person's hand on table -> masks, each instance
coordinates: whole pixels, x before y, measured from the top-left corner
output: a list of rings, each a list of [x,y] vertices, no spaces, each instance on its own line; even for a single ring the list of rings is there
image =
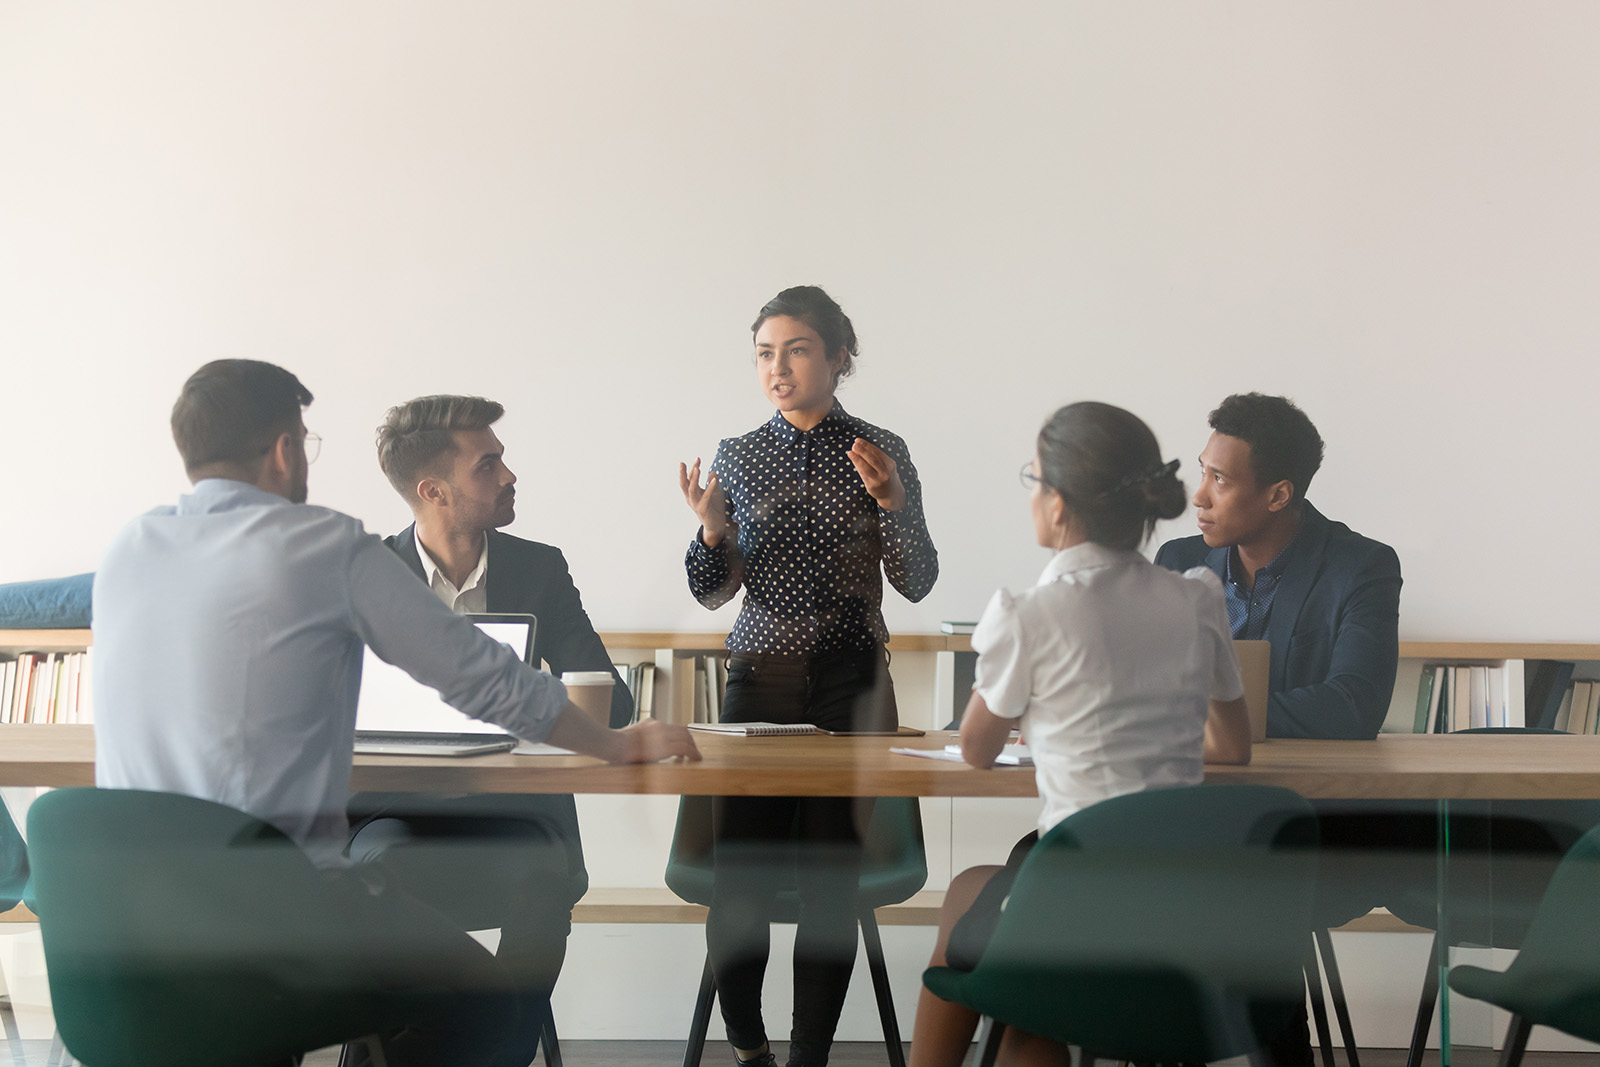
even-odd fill
[[[687,727],[649,719],[615,731],[597,722],[580,708],[569,702],[558,717],[544,740],[553,745],[615,764],[656,762],[667,758],[680,758],[698,761],[701,757]]]
[[[897,470],[897,463],[879,448],[863,438],[856,438],[848,454],[866,489],[882,509],[889,511],[899,510],[905,503],[905,489]]]
[[[697,457],[692,467],[680,463],[680,488],[686,501],[699,519],[701,526],[701,540],[708,548],[715,548],[721,541],[726,531],[727,521],[725,496],[720,486],[718,472],[712,471],[708,474],[704,487],[700,483],[700,472],[701,460]]]
[[[650,763],[669,758],[680,758],[698,762],[702,757],[688,729],[682,725],[671,724],[651,719],[636,723],[615,732],[617,738],[625,742],[625,747],[620,755],[607,761],[613,763]]]

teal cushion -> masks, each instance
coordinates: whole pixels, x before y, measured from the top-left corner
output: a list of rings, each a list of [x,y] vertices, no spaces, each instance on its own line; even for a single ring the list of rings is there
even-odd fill
[[[91,625],[92,572],[63,578],[0,584],[0,629],[62,629],[87,628]]]

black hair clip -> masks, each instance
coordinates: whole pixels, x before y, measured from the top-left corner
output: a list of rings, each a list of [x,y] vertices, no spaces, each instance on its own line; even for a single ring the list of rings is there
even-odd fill
[[[1109,498],[1137,485],[1148,483],[1159,478],[1175,474],[1180,466],[1180,462],[1177,458],[1166,463],[1158,465],[1144,472],[1127,476],[1110,489],[1101,494],[1102,498]]]

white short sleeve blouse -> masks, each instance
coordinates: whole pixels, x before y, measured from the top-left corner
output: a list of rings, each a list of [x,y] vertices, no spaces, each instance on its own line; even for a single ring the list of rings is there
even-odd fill
[[[1178,574],[1147,562],[1139,553],[1085,543],[1056,553],[1033,588],[1014,595],[1002,589],[991,599],[972,637],[978,655],[975,688],[996,716],[1019,719],[1033,755],[1043,805],[1038,826],[1041,834],[1069,815],[1102,799],[1146,789],[1199,783],[1202,779],[1202,745],[1209,700],[1233,700],[1244,694],[1219,579],[1205,567]]]

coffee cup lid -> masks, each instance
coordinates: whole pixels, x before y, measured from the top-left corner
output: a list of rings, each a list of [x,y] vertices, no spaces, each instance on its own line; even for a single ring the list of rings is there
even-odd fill
[[[610,686],[614,684],[614,677],[611,672],[601,671],[569,671],[563,673],[561,677],[562,682],[567,685],[590,686],[603,685]]]

